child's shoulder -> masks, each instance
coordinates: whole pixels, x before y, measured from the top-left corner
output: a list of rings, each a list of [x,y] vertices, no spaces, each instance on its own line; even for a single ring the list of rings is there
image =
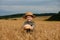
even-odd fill
[[[31,24],[32,23],[36,23],[34,21],[30,21]],[[25,23],[28,23],[29,21],[25,21]]]
[[[34,21],[31,22],[36,23]]]

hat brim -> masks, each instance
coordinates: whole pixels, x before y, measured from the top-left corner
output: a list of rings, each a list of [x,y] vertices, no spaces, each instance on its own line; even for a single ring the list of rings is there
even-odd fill
[[[26,19],[27,16],[32,16],[30,17],[35,18],[35,15],[25,15],[22,17]]]

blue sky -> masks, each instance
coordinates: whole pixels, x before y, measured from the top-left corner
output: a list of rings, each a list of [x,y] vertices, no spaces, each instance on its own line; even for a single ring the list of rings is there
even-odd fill
[[[34,13],[51,13],[49,12],[54,13],[56,12],[56,14],[59,10],[60,12],[60,0],[0,0],[0,16],[3,15],[7,15],[19,13],[23,13],[29,11],[33,12]]]

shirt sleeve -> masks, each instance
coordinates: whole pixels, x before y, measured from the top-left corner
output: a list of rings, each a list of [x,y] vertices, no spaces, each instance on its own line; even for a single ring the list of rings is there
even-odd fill
[[[34,21],[32,27],[35,27],[36,26],[35,23]]]
[[[24,21],[21,27],[23,28],[25,24],[25,23]]]
[[[26,22],[28,21],[24,22],[25,23],[21,26],[23,26],[27,24],[32,25],[30,26],[35,27],[35,22]]]

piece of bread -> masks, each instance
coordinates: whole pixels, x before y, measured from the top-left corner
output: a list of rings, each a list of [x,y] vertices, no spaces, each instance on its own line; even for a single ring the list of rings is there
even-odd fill
[[[25,25],[24,26],[25,29],[30,29],[32,27],[28,24],[27,24]]]

